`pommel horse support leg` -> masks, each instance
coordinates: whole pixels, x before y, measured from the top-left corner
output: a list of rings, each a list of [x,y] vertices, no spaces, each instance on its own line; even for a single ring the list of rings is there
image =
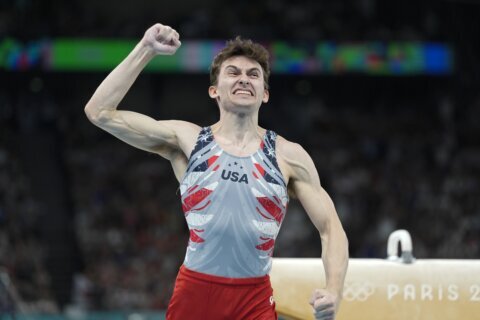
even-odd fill
[[[480,260],[415,259],[412,254],[412,245],[409,233],[404,230],[396,230],[389,238],[388,259],[350,259],[344,287],[343,298],[336,320],[415,320],[480,319]],[[318,258],[305,259],[285,258],[275,258],[270,276],[273,288],[277,311],[282,316],[288,319],[314,319],[312,307],[308,303],[312,290],[325,286],[325,277],[322,261]],[[401,246],[401,256],[397,255],[399,242]]]

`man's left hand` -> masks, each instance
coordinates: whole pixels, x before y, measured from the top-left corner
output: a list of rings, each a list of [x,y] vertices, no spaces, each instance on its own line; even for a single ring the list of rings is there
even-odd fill
[[[316,289],[313,293],[310,300],[310,304],[314,309],[314,315],[316,320],[334,320],[335,318],[338,305],[340,299],[337,295],[327,290],[323,289]]]

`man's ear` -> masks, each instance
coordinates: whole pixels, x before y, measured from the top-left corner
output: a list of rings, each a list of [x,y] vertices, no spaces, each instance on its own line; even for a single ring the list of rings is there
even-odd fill
[[[265,88],[263,97],[262,101],[263,103],[267,103],[269,100],[269,91],[266,89]]]
[[[217,88],[216,86],[210,86],[208,90],[209,95],[212,99],[216,99],[218,97]]]

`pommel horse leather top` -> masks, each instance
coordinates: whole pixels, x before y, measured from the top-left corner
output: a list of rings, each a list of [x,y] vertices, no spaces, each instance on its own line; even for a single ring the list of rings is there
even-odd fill
[[[363,319],[374,320],[415,320],[480,319],[480,260],[415,259],[412,254],[412,246],[410,236],[406,230],[397,230],[389,238],[388,259],[350,259],[342,300],[337,318],[339,320]],[[313,308],[307,303],[314,288],[325,286],[325,278],[322,260],[318,258],[305,259],[275,258],[270,276],[273,288],[277,312],[288,319],[313,319]],[[398,243],[401,243],[401,254],[397,256]]]

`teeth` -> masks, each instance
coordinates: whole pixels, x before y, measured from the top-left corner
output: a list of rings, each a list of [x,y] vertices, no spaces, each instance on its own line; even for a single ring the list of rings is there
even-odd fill
[[[239,90],[235,91],[235,94],[245,94],[252,95],[252,93],[248,91],[242,90]]]

